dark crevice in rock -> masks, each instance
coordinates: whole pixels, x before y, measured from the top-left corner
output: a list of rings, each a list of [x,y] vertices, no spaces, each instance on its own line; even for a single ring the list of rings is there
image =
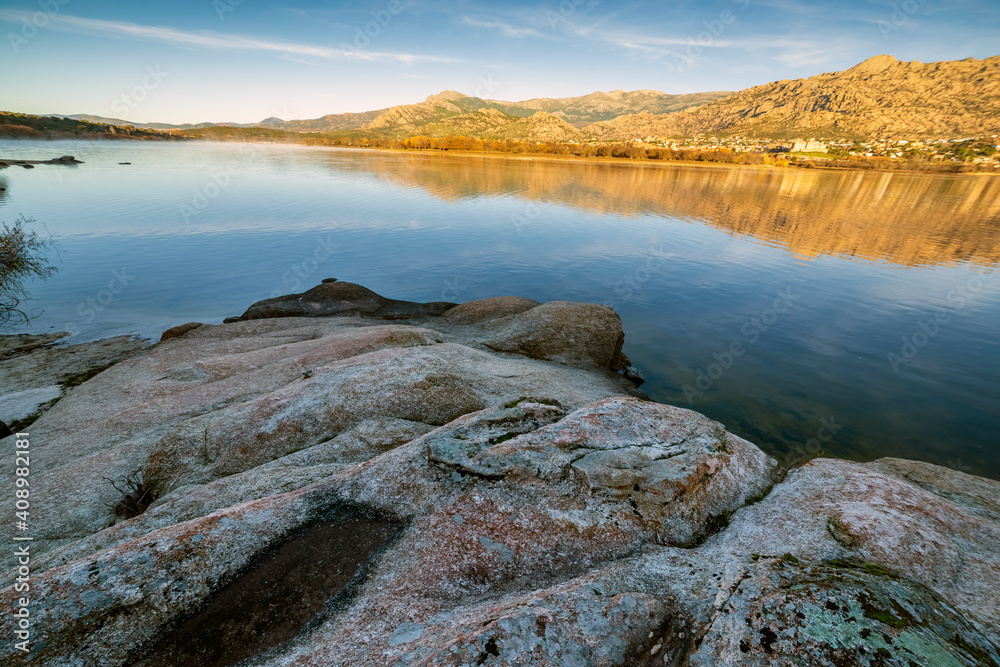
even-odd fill
[[[481,479],[488,482],[498,482],[505,477],[502,475],[492,475],[468,470],[459,467],[449,468],[454,472],[455,472],[464,477],[471,477]]]
[[[677,548],[692,549],[702,546],[710,538],[717,534],[724,532],[730,523],[732,516],[744,508],[749,507],[765,500],[779,483],[775,482],[758,494],[745,499],[740,507],[714,516],[710,516],[704,532],[695,537],[691,542],[684,544],[674,544]],[[682,488],[674,501],[678,500],[687,490]]]
[[[483,652],[478,659],[477,664],[481,665],[487,662],[491,656],[494,657],[499,657],[500,655],[499,649],[496,641],[496,637],[492,636],[485,643]]]
[[[743,568],[738,577],[728,588],[723,589],[727,594],[725,599],[716,604],[711,616],[705,624],[699,626],[697,623],[692,623],[692,629],[699,628],[692,638],[692,643],[695,648],[699,647],[703,642],[711,630],[717,619],[726,615],[726,609],[732,598],[739,590],[745,580],[751,576],[751,571],[747,568]]]
[[[199,612],[180,621],[137,661],[129,663],[150,667],[185,665],[220,667],[233,665],[279,647],[300,633],[318,625],[347,604],[365,578],[372,558],[387,548],[401,532],[402,524],[368,516],[355,509],[339,509],[332,515],[313,523],[258,560],[233,581],[218,591]]]

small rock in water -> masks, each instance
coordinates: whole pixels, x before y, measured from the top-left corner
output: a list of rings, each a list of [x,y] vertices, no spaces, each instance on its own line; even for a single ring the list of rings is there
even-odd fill
[[[34,165],[28,164],[22,164],[24,165],[19,165],[23,167],[21,168],[28,169],[34,169]]]
[[[133,163],[129,162],[120,162],[117,164],[122,165],[130,165]]]
[[[621,371],[622,375],[637,387],[646,382],[644,375],[641,370],[634,366],[629,366]]]

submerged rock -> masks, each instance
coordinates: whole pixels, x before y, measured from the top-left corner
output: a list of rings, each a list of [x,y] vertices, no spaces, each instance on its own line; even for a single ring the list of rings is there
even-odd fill
[[[648,401],[623,374],[621,321],[607,307],[502,297],[457,305],[396,302],[349,283],[332,281],[303,294],[255,303],[240,322],[175,326],[155,346],[82,382],[32,425],[32,498],[45,498],[32,506],[32,615],[38,630],[27,657],[43,664],[132,664],[374,665],[912,665],[1000,664],[1000,484],[925,464],[889,459],[866,464],[820,459],[775,484],[775,460],[702,414]],[[151,496],[144,511],[126,519],[112,509],[122,496],[110,483],[138,472]],[[0,591],[0,605],[12,609],[20,593],[11,586]],[[0,646],[1,661],[21,655],[10,642]],[[12,637],[14,616],[2,615],[0,630]],[[9,542],[14,527],[7,521],[0,530]]]
[[[646,382],[645,376],[641,370],[634,366],[628,366],[621,371],[622,375],[636,386],[640,386]]]

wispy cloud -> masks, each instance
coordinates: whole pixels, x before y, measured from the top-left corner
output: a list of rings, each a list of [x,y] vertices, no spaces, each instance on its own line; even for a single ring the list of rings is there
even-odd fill
[[[791,39],[781,36],[756,35],[749,39],[732,39],[714,38],[710,40],[700,40],[697,36],[671,37],[651,36],[633,32],[625,33],[593,30],[588,27],[571,26],[567,28],[579,36],[585,36],[603,43],[626,51],[637,52],[653,58],[671,56],[683,51],[688,47],[697,47],[699,51],[703,49],[753,49],[757,48],[802,50],[815,47],[815,40],[805,39]]]
[[[139,25],[134,23],[94,19],[58,14],[49,16],[49,28],[66,32],[91,33],[162,42],[183,46],[231,50],[246,50],[279,53],[284,56],[294,56],[327,59],[355,60],[393,62],[409,64],[423,62],[463,62],[456,59],[437,55],[374,51],[365,49],[345,48],[336,48],[270,40],[211,31],[191,32],[168,27]],[[31,20],[32,13],[27,11],[0,9],[0,20],[19,21],[23,19]]]
[[[482,20],[466,16],[462,18],[462,23],[471,26],[497,30],[506,37],[517,38],[531,37],[540,38],[545,38],[552,36],[532,28],[524,27],[517,27],[505,22],[494,20]]]

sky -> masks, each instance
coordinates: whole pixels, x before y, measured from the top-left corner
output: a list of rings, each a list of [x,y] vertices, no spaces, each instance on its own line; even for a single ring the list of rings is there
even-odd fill
[[[739,89],[769,82],[843,70],[879,53],[923,62],[989,57],[1000,53],[1000,3],[995,0],[843,0],[836,2],[804,2],[800,0],[736,0],[603,2],[599,0],[549,0],[517,2],[410,0],[357,0],[353,2],[315,2],[311,0],[174,0],[166,3],[105,0],[0,0],[0,110],[39,114],[90,114],[141,122],[256,122],[265,118],[300,119],[414,103],[446,88],[488,99],[515,101],[538,97],[568,97],[596,91],[654,89],[674,94]]]

